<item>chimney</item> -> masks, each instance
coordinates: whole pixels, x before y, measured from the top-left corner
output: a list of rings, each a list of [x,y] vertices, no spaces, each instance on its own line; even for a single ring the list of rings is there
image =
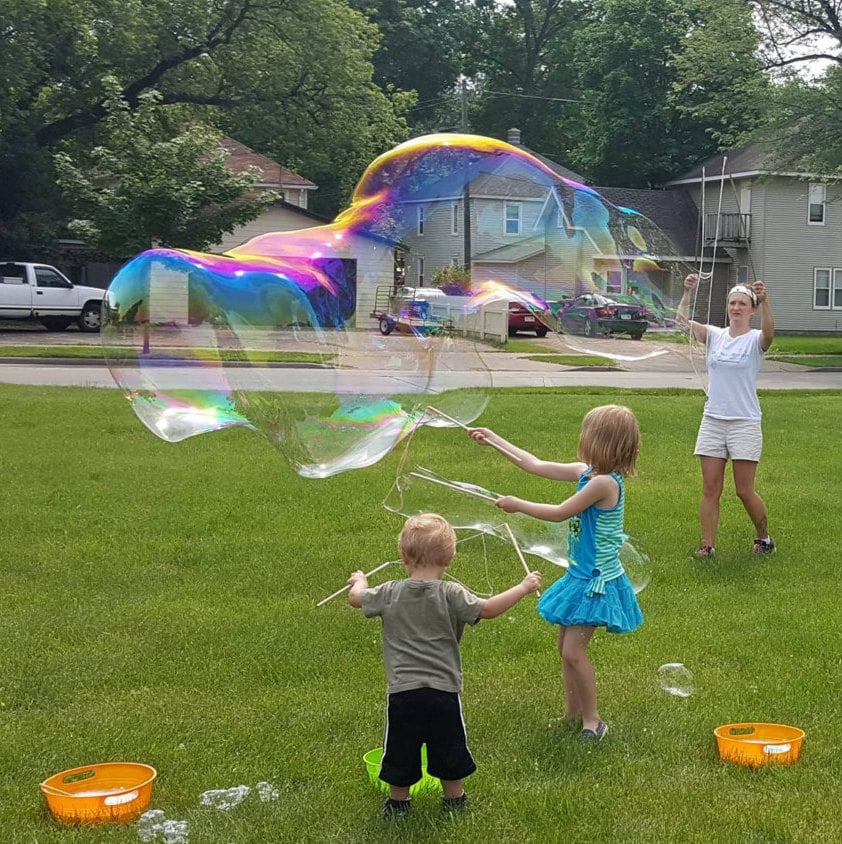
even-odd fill
[[[520,129],[516,128],[510,128],[507,132],[507,140],[509,144],[520,146],[521,142],[521,133]]]

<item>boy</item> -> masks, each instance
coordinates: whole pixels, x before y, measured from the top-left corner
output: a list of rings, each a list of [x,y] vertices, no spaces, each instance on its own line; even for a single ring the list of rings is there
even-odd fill
[[[531,572],[516,586],[487,600],[478,598],[457,583],[440,579],[455,557],[456,537],[452,526],[438,514],[422,514],[409,518],[399,536],[399,552],[408,576],[370,589],[363,571],[354,572],[349,579],[349,603],[369,617],[382,617],[384,658],[388,688],[387,718],[380,778],[390,785],[390,795],[382,809],[386,819],[406,815],[410,810],[409,787],[421,778],[420,749],[423,742],[427,745],[429,775],[440,778],[444,790],[443,809],[460,810],[466,802],[462,779],[477,769],[468,747],[461,707],[462,671],[459,643],[465,624],[474,624],[481,618],[493,618],[507,611],[524,596],[541,588],[541,572]]]

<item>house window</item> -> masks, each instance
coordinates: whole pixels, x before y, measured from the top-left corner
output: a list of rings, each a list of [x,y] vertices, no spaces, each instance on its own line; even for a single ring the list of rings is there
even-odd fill
[[[832,309],[842,309],[842,269],[835,268],[833,274]]]
[[[418,271],[417,280],[417,286],[422,287],[424,286],[424,272],[425,274],[424,258],[418,255],[417,262]]]
[[[748,282],[748,266],[738,266],[736,269],[736,284],[746,285]]]
[[[520,234],[521,226],[521,204],[516,202],[506,202],[505,207],[504,230],[505,234],[514,235]]]
[[[451,206],[451,234],[456,236],[459,232],[459,202],[454,202]]]
[[[826,185],[819,183],[810,183],[809,188],[808,213],[808,224],[817,225],[825,225],[825,220],[826,190]]]
[[[814,309],[830,309],[830,292],[831,270],[828,268],[816,268],[814,271]]]
[[[417,235],[422,236],[424,235],[424,227],[426,216],[426,210],[424,206],[418,206],[417,211]]]

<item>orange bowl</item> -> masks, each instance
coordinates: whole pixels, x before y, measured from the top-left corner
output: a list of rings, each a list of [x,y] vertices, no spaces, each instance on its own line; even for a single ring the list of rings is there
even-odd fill
[[[51,814],[58,821],[65,824],[129,823],[135,820],[147,807],[150,802],[153,782],[158,773],[152,767],[141,763],[113,762],[78,767],[55,774],[42,782],[39,787],[44,794]]]
[[[717,727],[714,732],[720,757],[723,761],[732,761],[744,765],[754,767],[770,764],[790,764],[796,761],[799,757],[805,735],[804,731],[798,728],[781,724],[744,722]]]

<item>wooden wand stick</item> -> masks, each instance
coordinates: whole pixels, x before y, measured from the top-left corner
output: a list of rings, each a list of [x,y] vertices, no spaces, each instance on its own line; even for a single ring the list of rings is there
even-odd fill
[[[351,589],[350,584],[346,584],[345,586],[330,595],[319,602],[316,606],[319,607],[336,597]],[[394,560],[390,561],[387,561],[376,567],[376,568],[365,574],[366,578],[375,573],[392,564],[399,562],[398,560]]]

